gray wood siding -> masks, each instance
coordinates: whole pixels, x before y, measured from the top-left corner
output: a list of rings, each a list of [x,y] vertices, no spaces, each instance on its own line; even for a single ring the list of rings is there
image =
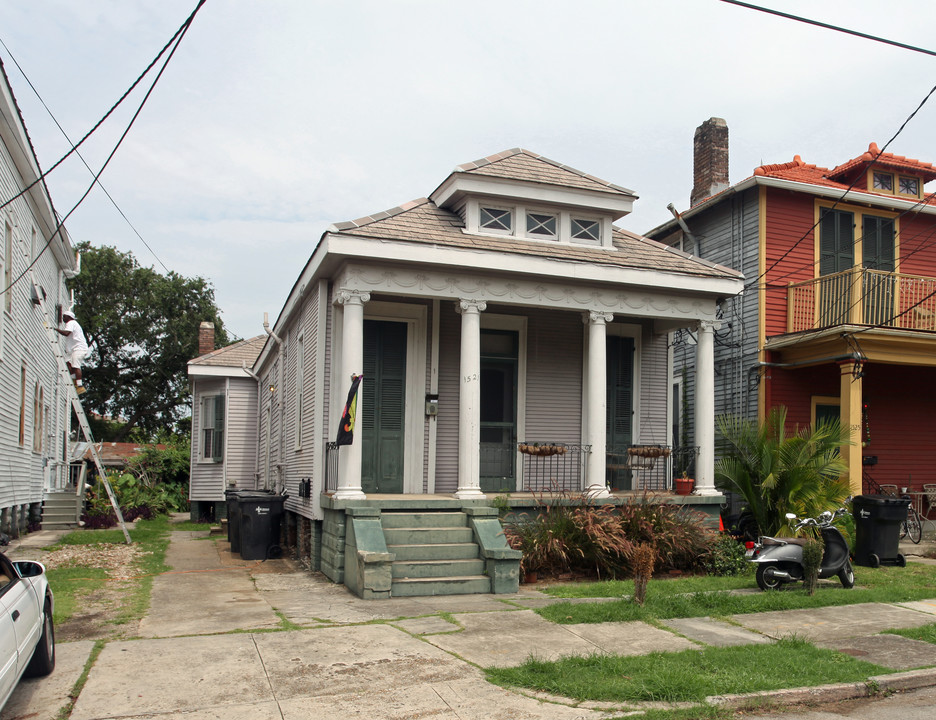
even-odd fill
[[[227,484],[249,489],[255,487],[257,459],[257,382],[251,378],[231,378],[229,382],[228,399],[227,426],[224,461]]]
[[[437,419],[436,483],[435,488],[437,493],[451,493],[457,491],[458,445],[458,428],[460,341],[461,336],[460,329],[461,317],[455,311],[453,302],[442,301],[440,305],[439,409]]]
[[[225,472],[224,463],[202,460],[201,404],[203,398],[225,393],[225,379],[198,379],[194,381],[193,395],[191,456],[190,467],[190,499],[194,501],[216,501],[224,498],[225,482],[224,476]]]
[[[315,395],[316,383],[324,381],[315,375],[319,321],[319,298],[316,286],[310,286],[301,307],[291,320],[289,333],[291,353],[287,363],[288,387],[288,411],[285,430],[286,446],[286,467],[285,488],[289,496],[286,502],[287,509],[309,518],[314,517],[313,498],[299,498],[299,483],[303,478],[315,476],[317,454],[323,452],[313,433],[313,419],[322,409],[315,406]],[[298,341],[301,336],[303,341],[302,374],[302,423],[297,423],[300,416],[297,395],[299,364]],[[317,483],[316,492],[322,486]]]
[[[526,421],[526,437],[517,439],[529,442],[555,442],[576,444],[581,441],[582,414],[581,409],[582,396],[584,327],[580,313],[535,310],[528,313],[527,348]]]
[[[668,337],[664,334],[653,334],[649,327],[645,326],[642,332],[640,357],[639,422],[639,433],[638,444],[653,444],[666,445],[668,428],[670,424],[667,401],[667,386],[669,382],[669,374],[667,364]]]
[[[754,287],[738,297],[726,299],[722,306],[723,326],[716,332],[715,355],[715,414],[731,413],[754,419],[757,415],[757,382],[749,370],[757,364],[758,298]],[[722,203],[709,211],[688,220],[691,232],[700,238],[702,255],[705,259],[742,271],[749,283],[757,278],[759,245],[758,190],[753,188]],[[694,430],[693,405],[695,378],[695,344],[678,343],[674,349],[674,376],[679,377],[684,366],[688,370],[684,392],[688,392],[690,411],[688,425],[691,439]]]
[[[8,291],[11,302],[10,312],[6,310],[6,294],[0,296],[0,508],[42,502],[47,473],[51,484],[56,478],[63,484],[66,476],[65,455],[65,438],[70,422],[66,394],[49,338],[44,327],[41,309],[30,301],[31,289],[29,274],[16,281],[49,239],[47,226],[39,209],[28,194],[12,201],[0,216],[0,266],[6,262],[6,226],[10,226],[11,278],[16,282]],[[51,249],[42,253],[31,271],[45,293],[46,305],[51,315],[67,295],[59,261]],[[4,144],[0,142],[0,193],[5,199],[15,196],[25,185]],[[35,412],[36,389],[42,389],[44,428],[41,432],[41,449],[34,449],[34,436],[39,418]],[[26,372],[25,395],[24,438],[20,445],[21,372],[24,367]],[[0,286],[6,284],[4,275],[0,273]]]

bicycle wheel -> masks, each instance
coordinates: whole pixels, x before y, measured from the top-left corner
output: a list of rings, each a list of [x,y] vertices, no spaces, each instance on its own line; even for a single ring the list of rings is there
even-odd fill
[[[911,508],[909,511],[906,524],[909,537],[914,544],[920,544],[922,537],[922,524],[919,516],[915,509]]]

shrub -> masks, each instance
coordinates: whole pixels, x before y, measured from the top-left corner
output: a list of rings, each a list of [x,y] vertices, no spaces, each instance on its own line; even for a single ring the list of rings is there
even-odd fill
[[[731,576],[743,574],[749,571],[751,567],[745,556],[745,548],[743,544],[730,535],[719,535],[714,539],[702,561],[702,566],[708,574],[719,576]]]
[[[645,600],[647,584],[653,573],[656,555],[655,547],[648,543],[640,543],[635,546],[630,558],[634,569],[634,600],[638,605],[643,605]]]
[[[714,535],[700,526],[698,514],[681,506],[666,504],[649,495],[622,506],[595,503],[586,497],[572,498],[560,495],[547,500],[539,497],[537,514],[505,525],[505,534],[511,547],[522,551],[521,569],[524,573],[533,571],[557,574],[572,571],[594,572],[600,577],[621,577],[634,575],[633,553],[637,544],[644,543],[652,546],[655,553],[654,564],[659,571],[698,569],[700,558],[705,557]]]
[[[819,572],[824,550],[824,546],[823,542],[815,538],[808,538],[803,547],[803,556],[804,584],[808,595],[813,595],[817,585]]]

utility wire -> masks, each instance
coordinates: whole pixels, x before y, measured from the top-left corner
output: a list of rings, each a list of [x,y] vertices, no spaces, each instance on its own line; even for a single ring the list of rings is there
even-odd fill
[[[146,74],[164,53],[167,47],[173,46],[123,133],[100,169],[94,176],[90,185],[78,201],[64,217],[59,219],[49,239],[31,262],[27,266],[7,287],[0,291],[0,295],[8,291],[27,274],[59,233],[65,222],[78,208],[98,182],[99,178],[117,151],[138,117],[189,28],[197,12],[207,0],[200,0],[199,4],[173,37],[147,69]],[[76,151],[77,147],[91,134],[89,132],[65,157]],[[43,179],[55,166],[30,185],[31,187]],[[13,198],[2,206],[1,209],[17,198]],[[139,82],[142,76],[134,84],[134,88]],[[127,95],[129,91],[122,97],[120,103]],[[103,119],[94,127],[98,128]],[[113,112],[113,107],[107,114]],[[60,164],[64,157],[56,165]]]
[[[41,173],[37,179],[24,188],[14,196],[0,205],[1,210],[23,195],[40,182],[63,162],[83,144],[107,119],[123,102],[133,91],[180,35],[185,33],[196,15],[207,0],[200,0],[196,8],[165,45],[159,53],[128,89],[97,123],[68,152],[46,171]]]
[[[736,0],[720,0],[726,3],[804,23],[858,37],[929,55],[936,56],[936,51],[930,50],[865,33],[791,14]]]
[[[68,142],[71,148],[79,158],[93,177],[94,172],[88,164],[55,116],[4,41],[0,37],[0,42],[35,95],[57,127]],[[142,236],[102,183],[98,180],[98,185],[127,224],[145,246],[164,269],[169,273],[169,269]]]

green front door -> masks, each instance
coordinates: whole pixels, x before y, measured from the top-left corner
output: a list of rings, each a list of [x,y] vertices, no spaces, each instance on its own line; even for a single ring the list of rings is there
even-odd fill
[[[634,357],[634,339],[629,337],[609,336],[607,340],[607,353],[606,357],[607,369],[607,396],[606,400],[607,416],[607,478],[610,488],[626,490],[632,489],[631,472],[626,466],[627,460],[627,448],[633,444],[633,421],[634,399],[633,395]]]
[[[486,493],[509,492],[516,489],[517,415],[517,391],[518,333],[511,331],[481,330],[480,477],[481,490]]]
[[[362,446],[362,488],[365,493],[403,493],[406,351],[407,323],[398,322],[364,320],[364,382],[362,414],[363,441]]]

